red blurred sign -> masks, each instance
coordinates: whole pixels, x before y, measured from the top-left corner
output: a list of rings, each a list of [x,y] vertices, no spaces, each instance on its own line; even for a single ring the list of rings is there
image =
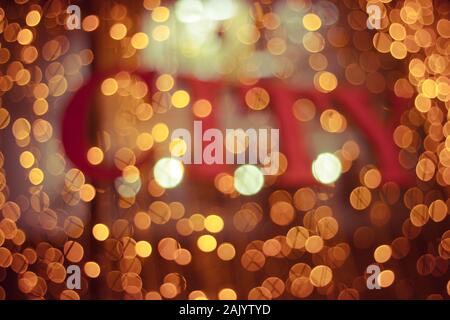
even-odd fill
[[[374,151],[384,181],[392,181],[402,184],[409,184],[413,177],[398,163],[398,148],[394,145],[392,136],[395,125],[407,106],[407,100],[391,95],[390,102],[394,109],[394,113],[388,124],[384,123],[376,113],[369,107],[369,99],[366,91],[360,89],[339,87],[331,93],[322,93],[316,90],[302,90],[289,87],[274,79],[260,80],[256,85],[267,90],[271,98],[271,109],[280,129],[280,148],[288,161],[288,168],[284,175],[277,180],[279,184],[288,187],[295,187],[301,185],[309,185],[317,183],[313,177],[311,171],[312,160],[307,151],[308,140],[304,138],[306,133],[292,114],[291,107],[297,99],[307,98],[313,101],[318,108],[324,109],[333,104],[338,104],[346,116],[364,135]],[[117,71],[94,74],[72,97],[63,115],[62,139],[66,154],[77,167],[93,179],[104,180],[111,180],[122,174],[114,165],[93,165],[88,162],[86,155],[90,146],[88,134],[88,120],[91,101],[104,79],[114,75]],[[219,81],[204,81],[183,76],[180,80],[184,82],[189,86],[191,95],[194,100],[201,99],[208,99],[213,106],[217,105],[217,99],[225,84]],[[230,171],[225,165],[214,165],[202,164],[189,166],[189,174],[197,179],[207,179],[212,180],[219,172]],[[202,121],[202,131],[217,127],[216,108],[213,107],[210,116],[197,120]],[[153,87],[155,73],[151,71],[137,71],[133,73],[146,82],[149,88]],[[246,92],[253,87],[247,86],[234,87],[236,95],[243,100]],[[138,165],[149,159],[149,151],[137,160]]]

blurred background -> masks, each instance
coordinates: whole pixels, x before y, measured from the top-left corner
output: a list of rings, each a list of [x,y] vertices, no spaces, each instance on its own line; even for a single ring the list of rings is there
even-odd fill
[[[448,111],[450,96],[450,4],[446,1],[416,0],[318,0],[219,0],[37,1],[17,0],[0,3],[0,299],[449,299],[450,291],[448,264],[450,241],[448,187],[450,180],[450,129]],[[278,174],[262,176],[261,165],[188,165],[176,159],[195,148],[183,140],[170,138],[174,129],[185,128],[194,134],[194,120],[202,122],[204,128],[218,128],[224,135],[224,150],[236,154],[249,151],[244,129],[280,129],[280,151],[272,154],[280,163]],[[67,288],[67,266],[78,265],[81,271],[81,289]],[[367,266],[378,265],[380,289],[367,289]],[[367,6],[379,7],[380,29],[367,28]],[[237,129],[238,135],[226,135],[226,129]],[[80,11],[66,11],[73,4]]]

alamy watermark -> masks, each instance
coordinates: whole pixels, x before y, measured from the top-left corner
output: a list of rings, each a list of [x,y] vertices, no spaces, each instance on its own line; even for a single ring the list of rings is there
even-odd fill
[[[366,272],[369,275],[366,280],[366,284],[368,289],[371,290],[377,289],[381,289],[379,278],[381,271],[380,267],[378,265],[372,264],[367,267]]]
[[[381,28],[381,17],[382,15],[380,6],[376,4],[371,4],[367,6],[366,11],[368,15],[367,23],[367,27],[372,30],[373,29],[377,29],[377,30]]]
[[[81,271],[79,266],[77,265],[69,265],[66,270],[67,274],[66,281],[66,287],[71,290],[76,289],[81,289]]]
[[[71,5],[67,7],[66,11],[68,15],[65,24],[67,29],[70,30],[81,29],[81,10],[79,6],[75,5]]]
[[[172,141],[183,141],[183,151],[174,156],[185,164],[257,164],[262,166],[261,170],[264,175],[274,175],[278,173],[279,165],[279,129],[255,129],[251,128],[246,130],[240,129],[225,129],[225,135],[218,129],[212,128],[202,131],[202,121],[194,121],[193,139],[189,130],[182,128],[175,129],[172,133],[171,138]]]

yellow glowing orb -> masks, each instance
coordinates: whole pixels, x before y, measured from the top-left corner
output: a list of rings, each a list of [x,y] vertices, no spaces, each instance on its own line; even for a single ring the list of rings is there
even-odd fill
[[[333,154],[329,153],[323,153],[318,155],[318,157],[314,161],[312,165],[312,172],[315,179],[320,182],[324,184],[330,184],[336,181],[340,176],[342,172],[342,165],[338,157]]]
[[[136,244],[135,248],[136,252],[139,257],[145,258],[150,256],[152,252],[152,248],[151,244],[146,241],[138,241]]]
[[[204,252],[211,252],[215,250],[217,246],[217,243],[216,238],[210,235],[202,235],[204,236],[200,236],[197,241],[197,244],[200,250]]]
[[[95,239],[99,241],[105,241],[109,236],[109,229],[106,225],[102,224],[97,224],[93,227],[92,232],[93,234]]]
[[[205,218],[204,223],[205,227],[209,232],[213,233],[217,233],[223,230],[224,224],[223,220],[220,216],[216,215],[210,215]]]

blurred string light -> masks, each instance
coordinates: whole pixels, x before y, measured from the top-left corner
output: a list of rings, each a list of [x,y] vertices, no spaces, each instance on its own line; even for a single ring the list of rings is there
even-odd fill
[[[312,172],[315,179],[320,182],[324,184],[329,184],[333,183],[338,180],[341,174],[342,170],[342,166],[340,161],[338,157],[333,154],[329,153],[323,153],[318,155],[316,159],[313,161],[312,168]]]
[[[264,5],[255,2],[253,6],[245,1],[227,0],[181,0],[167,7],[160,5],[153,8],[150,17],[144,17],[144,31],[155,40],[152,45],[147,47],[143,56],[143,62],[150,67],[165,73],[181,73],[194,75],[200,78],[217,78],[226,77],[243,81],[247,77],[257,78],[276,77],[289,80],[295,70],[293,62],[304,59],[304,55],[317,54],[317,58],[311,59],[310,66],[317,72],[313,78],[314,86],[321,91],[330,92],[337,87],[337,78],[330,70],[326,70],[328,62],[321,52],[325,52],[325,38],[322,29],[337,24],[339,12],[335,4],[329,1],[320,1],[310,4],[292,1],[287,4],[283,2],[275,2],[272,7],[263,9]],[[302,76],[302,82],[307,78]],[[319,64],[325,67],[315,66]]]
[[[214,236],[210,235],[203,235],[198,238],[197,244],[200,250],[204,252],[211,252],[215,250],[217,246],[217,241]]]
[[[187,23],[193,23],[201,21],[220,21],[230,19],[235,15],[238,8],[235,0],[208,0],[204,1],[196,0],[179,0],[175,6],[175,12],[178,20]]]
[[[220,216],[216,215],[210,215],[205,218],[204,223],[206,230],[212,233],[217,233],[223,230],[224,224],[223,220]]]
[[[237,191],[241,194],[246,196],[255,195],[260,191],[263,186],[264,182],[264,176],[261,170],[257,167],[253,165],[243,165],[235,170],[234,175],[234,186]]]
[[[147,47],[143,56],[144,63],[162,72],[173,73],[180,71],[193,74],[202,78],[209,78],[228,73],[240,56],[250,55],[253,44],[259,37],[259,32],[249,21],[248,6],[245,2],[234,0],[181,0],[176,2],[174,6],[170,8],[159,6],[152,11],[151,19],[146,18],[144,29],[155,41],[152,45]],[[236,34],[242,41],[237,41]]]
[[[154,177],[157,183],[164,188],[168,189],[176,187],[182,180],[184,175],[184,167],[180,160],[173,158],[166,157],[158,160],[154,167],[153,171]]]
[[[94,238],[99,241],[104,241],[109,237],[110,233],[109,229],[106,225],[102,224],[97,224],[93,227],[92,231]]]

